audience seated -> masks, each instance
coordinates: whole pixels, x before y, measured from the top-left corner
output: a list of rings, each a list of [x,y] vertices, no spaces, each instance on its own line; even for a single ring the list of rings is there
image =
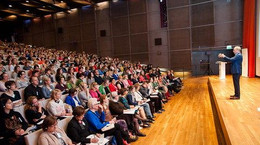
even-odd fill
[[[91,98],[91,95],[90,95],[88,87],[86,83],[85,82],[81,82],[79,85],[79,90],[78,97],[80,101],[80,103],[81,103],[83,107],[87,108],[87,103],[89,98]]]
[[[72,111],[70,107],[69,107],[65,104],[63,102],[60,98],[61,98],[61,94],[62,95],[60,90],[58,89],[54,89],[52,92],[51,96],[51,100],[47,103],[47,108],[46,106],[48,113],[49,111],[49,114],[57,117],[70,116],[71,116]]]
[[[80,101],[79,100],[76,95],[77,95],[77,90],[72,88],[72,89],[69,90],[69,95],[66,97],[65,102],[65,103],[69,105],[73,108],[74,108],[81,105]]]
[[[16,90],[16,85],[14,81],[7,81],[6,83],[5,81],[5,86],[7,89],[7,91],[2,94],[1,97],[2,99],[2,97],[6,97],[10,99],[13,103],[14,107],[21,105],[22,103],[21,97],[19,92],[17,91]]]
[[[44,76],[43,78],[43,82],[42,91],[45,99],[49,99],[51,94],[52,90],[54,90],[54,88],[51,83],[51,79],[47,76]]]
[[[0,113],[1,117],[0,118],[0,136],[4,137],[4,142],[5,140],[6,144],[13,145],[25,145],[25,141],[23,135],[28,126],[28,125],[20,113],[13,110],[13,103],[9,98],[5,97],[4,97],[0,99],[0,110],[1,108]]]
[[[0,79],[0,92],[5,92],[7,88],[5,86],[5,81],[6,83],[9,79],[8,74],[4,72],[4,73],[1,74]]]
[[[29,85],[29,82],[27,78],[26,79],[26,75],[25,71],[19,71],[17,75],[16,84],[18,89],[25,88]]]
[[[29,124],[37,125],[41,124],[41,122],[47,115],[48,117],[48,112],[43,108],[41,104],[38,100],[36,96],[30,96],[27,100],[24,110],[25,112],[25,116]]]
[[[36,76],[32,76],[34,77],[31,77],[30,82],[31,84],[26,87],[24,91],[24,96],[25,102],[28,98],[28,97],[32,96],[36,96],[38,100],[40,100],[44,98],[43,91],[42,93],[42,88],[41,88],[38,86],[39,82],[37,77]]]
[[[53,116],[49,116],[45,118],[42,124],[42,127],[43,131],[39,137],[38,141],[38,145],[73,145],[73,144],[70,138],[66,135],[65,131],[58,127],[57,124],[58,124],[57,119]]]
[[[96,143],[100,140],[96,137],[92,138],[86,138],[90,135],[95,133],[89,129],[89,126],[87,121],[84,117],[86,111],[83,106],[78,106],[73,109],[73,116],[74,116],[68,124],[67,129],[67,133],[68,137],[72,140],[72,142],[77,144],[80,143],[83,145],[87,143]],[[96,136],[99,136],[101,134],[96,134]]]

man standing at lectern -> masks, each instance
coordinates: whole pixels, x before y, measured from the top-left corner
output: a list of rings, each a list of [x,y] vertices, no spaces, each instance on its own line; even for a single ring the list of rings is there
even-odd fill
[[[243,58],[241,52],[241,47],[237,46],[233,49],[233,53],[236,55],[234,57],[230,58],[226,56],[225,55],[220,53],[218,56],[220,58],[225,58],[223,59],[232,63],[231,69],[231,73],[233,78],[234,89],[235,91],[235,95],[231,95],[230,98],[231,99],[240,99],[240,82],[239,84],[240,77],[242,73],[242,62]]]

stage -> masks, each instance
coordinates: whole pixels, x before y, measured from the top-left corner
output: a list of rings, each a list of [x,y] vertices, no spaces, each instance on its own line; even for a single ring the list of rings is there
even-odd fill
[[[230,100],[229,96],[234,94],[233,84],[231,76],[227,76],[226,80],[219,80],[218,76],[210,76],[208,82],[209,88],[209,92],[210,92],[213,105],[213,113],[216,109],[216,113],[214,116],[218,115],[219,122],[219,126],[221,127],[225,144],[240,145],[260,145],[260,112],[256,109],[260,107],[260,78],[249,78],[241,77],[240,83],[241,91],[241,100]]]

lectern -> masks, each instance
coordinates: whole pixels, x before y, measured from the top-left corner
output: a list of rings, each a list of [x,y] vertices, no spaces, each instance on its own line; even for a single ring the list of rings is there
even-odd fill
[[[219,79],[225,79],[226,77],[226,64],[227,62],[218,61],[215,63],[219,65]]]

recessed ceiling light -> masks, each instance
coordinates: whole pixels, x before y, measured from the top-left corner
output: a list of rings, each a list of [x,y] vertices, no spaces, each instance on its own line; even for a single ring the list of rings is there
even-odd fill
[[[59,1],[62,3],[63,3],[63,1]]]
[[[10,7],[12,7],[11,3],[9,6]]]
[[[45,8],[45,6],[41,6],[44,8]]]
[[[29,3],[29,0],[26,0],[27,3]]]
[[[26,10],[26,12],[29,12],[29,10]]]

